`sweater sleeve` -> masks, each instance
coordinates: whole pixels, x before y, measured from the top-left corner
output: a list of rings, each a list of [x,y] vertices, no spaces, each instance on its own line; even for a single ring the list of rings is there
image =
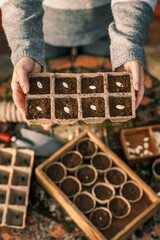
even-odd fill
[[[5,31],[8,42],[12,52],[11,55],[11,59],[14,66],[22,57],[29,57],[33,59],[43,66],[44,62],[44,44],[42,26],[42,20],[44,12],[42,5],[42,0],[3,0],[3,3],[1,7],[2,11],[2,21],[3,27]]]
[[[111,6],[114,20],[109,26],[109,33],[111,41],[110,50],[111,55],[111,59],[113,71],[115,71],[116,68],[129,61],[137,61],[143,65],[144,65],[143,58],[144,53],[142,45],[147,36],[148,31],[153,15],[157,2],[157,0],[141,0],[143,1],[135,0],[112,0]]]

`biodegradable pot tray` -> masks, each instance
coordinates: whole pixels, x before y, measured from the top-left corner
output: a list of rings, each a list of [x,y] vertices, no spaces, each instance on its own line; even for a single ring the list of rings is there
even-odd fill
[[[29,74],[30,91],[26,98],[26,117],[28,121],[34,124],[46,124],[52,121],[59,124],[73,124],[79,120],[83,120],[87,123],[100,123],[109,118],[112,121],[126,121],[135,117],[135,91],[133,87],[132,78],[131,74],[127,72],[115,73],[111,72],[109,73],[86,73],[80,74],[58,73],[35,73]]]
[[[159,156],[160,156],[160,125],[152,125],[148,126],[129,129],[126,129],[122,130],[120,136],[121,142],[126,159],[129,163],[136,163],[145,162],[151,160],[153,160]]]
[[[31,175],[34,158],[34,152],[30,150],[24,149],[26,150],[18,150],[11,148],[0,148],[0,226],[5,226],[15,228],[25,228],[25,221],[28,203],[28,199]]]
[[[86,130],[77,137],[68,143],[55,153],[48,159],[36,168],[36,175],[38,180],[50,195],[57,200],[60,204],[72,218],[87,235],[93,240],[103,240],[107,239],[118,240],[123,240],[127,238],[134,231],[157,211],[160,205],[160,201],[157,195],[153,192],[151,188],[144,183],[121,159],[110,150],[97,138],[90,132],[90,131]],[[131,210],[130,214],[126,217],[122,219],[117,219],[113,217],[111,225],[105,230],[98,230],[91,222],[88,215],[84,215],[73,202],[73,200],[68,198],[52,180],[47,176],[45,172],[45,168],[52,162],[56,161],[60,161],[62,155],[65,153],[74,149],[79,141],[85,137],[89,137],[98,147],[99,151],[106,153],[108,157],[112,159],[113,165],[120,168],[127,174],[128,180],[132,180],[136,182],[142,188],[143,192],[143,196],[139,201],[135,203],[131,203]],[[92,186],[82,186],[82,192],[85,191],[92,193],[93,184]],[[103,175],[99,175],[97,180],[95,184],[98,182],[104,182]],[[86,159],[84,164],[90,164],[90,159]]]

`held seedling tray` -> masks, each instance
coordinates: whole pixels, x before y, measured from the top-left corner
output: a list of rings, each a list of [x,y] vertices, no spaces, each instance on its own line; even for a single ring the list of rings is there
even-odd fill
[[[103,240],[107,239],[118,240],[123,240],[154,214],[158,210],[160,203],[159,199],[155,193],[150,188],[116,155],[110,150],[97,138],[89,131],[85,130],[76,138],[69,142],[58,151],[54,154],[48,159],[36,168],[36,175],[38,180],[50,195],[57,200],[66,211],[85,233],[93,240]],[[62,183],[56,185],[51,179],[48,174],[46,170],[52,163],[60,162],[64,154],[72,150],[77,150],[77,142],[87,137],[98,146],[98,152],[102,152],[106,153],[108,157],[112,160],[112,167],[118,167],[122,169],[127,175],[128,180],[133,180],[142,188],[143,192],[143,196],[139,201],[135,203],[131,203],[131,211],[129,215],[122,219],[117,219],[112,216],[112,222],[108,229],[99,231],[92,223],[89,219],[89,216],[82,213],[74,203],[73,199],[67,197],[67,195],[62,192],[60,188]],[[95,183],[91,186],[86,186],[82,185],[82,192],[86,191],[91,193],[91,187],[93,187]],[[90,159],[85,157],[83,160],[83,164],[90,164]],[[96,182],[104,182],[103,175],[99,175],[99,176]],[[106,207],[106,205],[103,206]]]
[[[25,228],[25,221],[28,202],[29,189],[30,185],[30,181],[32,169],[34,158],[34,152],[30,150],[18,150],[11,148],[0,148],[0,226],[6,226],[14,228]]]
[[[52,121],[59,124],[72,124],[80,120],[90,123],[98,123],[102,122],[106,119],[110,119],[112,121],[126,121],[135,117],[135,91],[133,87],[131,74],[126,72],[120,73],[114,73],[90,73],[78,74],[56,73],[41,73],[39,74],[33,73],[29,75],[30,90],[26,100],[26,117],[32,124],[45,124]]]
[[[155,159],[156,157],[160,156],[160,125],[151,125],[149,126],[141,127],[129,129],[125,129],[121,131],[121,135],[120,136],[121,142],[125,156],[129,164],[130,163],[136,163],[143,162]]]

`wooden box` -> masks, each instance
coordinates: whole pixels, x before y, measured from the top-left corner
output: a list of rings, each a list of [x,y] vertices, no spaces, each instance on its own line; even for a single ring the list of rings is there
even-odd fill
[[[110,150],[96,137],[89,131],[85,130],[77,137],[68,143],[55,153],[48,159],[36,168],[36,175],[38,180],[50,195],[59,202],[59,203],[86,234],[93,240],[101,240],[110,239],[115,240],[119,239],[120,240],[124,239],[128,236],[155,213],[158,209],[160,204],[160,200],[150,187],[145,184],[121,159]],[[143,190],[143,196],[139,202],[132,204],[131,213],[126,217],[122,219],[113,219],[111,226],[107,229],[100,232],[91,222],[75,205],[45,173],[45,167],[52,162],[57,160],[66,152],[70,150],[75,149],[76,143],[80,140],[85,137],[89,137],[92,141],[98,145],[98,150],[103,152],[107,154],[112,160],[113,164],[123,169],[128,176],[128,178],[133,180],[141,186]]]
[[[130,163],[138,163],[147,161],[155,159],[155,158],[160,156],[160,129],[160,125],[153,125],[149,126],[141,127],[129,129],[125,129],[121,131],[121,135],[120,136],[121,142],[125,156],[129,164]],[[152,154],[142,154],[144,155],[136,154],[130,154],[130,148],[132,148],[136,149],[136,146],[142,146],[145,142],[142,140],[146,138],[147,136],[148,140],[147,143],[148,141],[149,149],[148,147],[149,152],[152,152]],[[156,140],[154,136],[156,131],[157,134],[158,132],[158,136],[157,140]],[[142,151],[143,153],[145,148],[143,148]],[[156,141],[158,140],[159,138],[159,141]]]

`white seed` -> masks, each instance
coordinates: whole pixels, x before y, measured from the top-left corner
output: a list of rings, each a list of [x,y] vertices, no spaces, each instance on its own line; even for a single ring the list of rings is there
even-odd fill
[[[91,86],[93,85],[89,86],[89,88],[93,90],[94,89],[96,89],[96,86]]]
[[[95,111],[97,110],[96,106],[94,105],[90,105],[90,108]]]
[[[141,153],[140,156],[143,157],[144,155],[145,154]]]
[[[42,83],[38,81],[37,80],[37,84],[38,88],[43,88]]]
[[[149,137],[146,137],[142,140],[145,142],[149,141]]]
[[[63,82],[62,85],[66,88],[68,88],[69,87],[67,83],[65,82]]]
[[[160,192],[157,193],[158,197],[160,197]]]
[[[139,145],[136,147],[140,150],[142,150],[144,148],[140,145]]]
[[[147,149],[145,150],[144,151],[144,155],[149,155],[149,151]]]
[[[149,155],[153,155],[154,154],[150,151],[149,150]]]
[[[38,106],[36,106],[36,108],[38,111],[42,111],[42,108]]]
[[[135,152],[138,156],[140,154],[140,150],[138,149],[136,149]]]
[[[135,152],[135,150],[131,148],[128,148],[128,152],[131,154],[134,154]]]
[[[68,107],[64,107],[64,111],[69,114],[70,112],[70,111]]]
[[[126,144],[126,146],[129,146],[130,144],[131,143],[127,141]]]
[[[124,87],[124,85],[120,82],[116,82],[116,85],[119,87]]]
[[[147,149],[149,148],[149,146],[148,142],[145,142],[144,144],[144,148]]]
[[[116,105],[116,108],[121,110],[125,108],[125,106],[121,105]]]

